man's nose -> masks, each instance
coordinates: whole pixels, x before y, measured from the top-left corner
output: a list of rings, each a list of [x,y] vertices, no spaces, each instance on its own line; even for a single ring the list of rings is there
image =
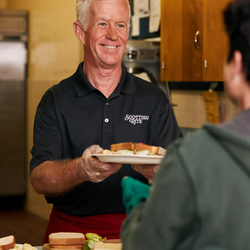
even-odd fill
[[[115,28],[113,27],[109,27],[107,31],[106,37],[107,39],[116,40],[118,39],[117,33]]]

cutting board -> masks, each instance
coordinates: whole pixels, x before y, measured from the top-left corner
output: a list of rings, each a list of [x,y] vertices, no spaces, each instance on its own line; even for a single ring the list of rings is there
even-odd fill
[[[122,243],[118,242],[105,242],[103,243],[96,243],[95,246],[94,250],[122,250]],[[55,250],[55,248],[51,248],[49,243],[43,245],[43,250]],[[77,249],[59,249],[62,250],[79,250]],[[57,250],[59,250],[58,248]]]
[[[96,243],[95,246],[94,250],[122,250],[122,243],[109,243],[103,242],[105,243]]]

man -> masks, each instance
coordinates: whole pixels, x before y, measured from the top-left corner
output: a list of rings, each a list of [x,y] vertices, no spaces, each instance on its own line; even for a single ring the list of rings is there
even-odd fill
[[[228,5],[224,12],[224,18],[230,43],[229,55],[224,66],[224,84],[226,92],[233,102],[241,108],[242,112],[229,122],[219,126],[211,125],[206,125],[200,130],[187,137],[182,141],[176,141],[168,150],[156,175],[147,200],[134,208],[123,224],[121,235],[124,250],[142,249],[144,250],[157,248],[157,250],[182,249],[217,249],[249,249],[250,243],[250,227],[249,223],[250,215],[250,125],[250,16],[250,0],[239,0]]]
[[[34,144],[32,150],[32,159],[30,165],[30,182],[38,194],[45,194],[46,202],[54,204],[44,242],[48,241],[48,234],[58,231],[79,231],[85,233],[92,232],[104,237],[115,239],[119,237],[121,225],[125,217],[125,208],[122,202],[122,194],[121,181],[124,176],[131,176],[144,182],[151,182],[158,167],[153,165],[135,166],[103,163],[91,155],[95,153],[102,153],[103,149],[109,149],[111,144],[128,141],[145,143],[161,147],[162,153],[167,145],[179,136],[179,130],[169,102],[161,89],[126,72],[126,69],[122,63],[122,57],[125,50],[129,32],[130,10],[128,0],[77,0],[77,17],[78,21],[73,23],[75,34],[84,46],[84,63],[80,64],[75,74],[47,91],[38,106],[35,119],[34,130]]]

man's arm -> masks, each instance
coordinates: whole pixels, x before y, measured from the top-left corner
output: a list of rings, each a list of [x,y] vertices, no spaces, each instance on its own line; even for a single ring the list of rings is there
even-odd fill
[[[30,182],[33,187],[37,193],[42,194],[49,196],[58,196],[67,192],[86,181],[96,182],[100,182],[116,172],[121,168],[122,164],[112,164],[100,162],[97,158],[91,156],[95,153],[101,153],[103,149],[97,145],[92,145],[83,152],[82,157],[72,160],[46,161],[37,166],[30,174]]]
[[[46,161],[39,165],[31,172],[30,177],[30,182],[33,187],[38,194],[44,194],[50,196],[56,196],[64,193],[81,184],[84,180],[80,175],[78,166],[79,164],[80,158],[66,162],[62,160],[60,161]]]

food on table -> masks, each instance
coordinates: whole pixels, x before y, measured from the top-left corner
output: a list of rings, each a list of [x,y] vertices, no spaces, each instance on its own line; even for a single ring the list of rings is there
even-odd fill
[[[23,248],[19,250],[33,250],[33,247],[28,243],[24,243],[22,247]]]
[[[105,149],[103,150],[103,154],[130,154],[135,155],[133,154],[140,155],[157,155],[159,148],[159,147],[148,145],[144,143],[138,143],[126,142],[122,142],[124,143],[111,144],[110,149],[111,150]]]
[[[68,250],[70,249],[75,250],[81,250],[84,245],[85,245],[86,241],[85,237],[83,233],[73,232],[59,232],[55,233],[51,233],[49,236],[49,244],[43,246],[44,249],[63,250],[67,249]]]
[[[49,235],[49,244],[44,244],[43,247],[44,250],[90,250],[94,249],[95,245],[95,243],[101,243],[105,241],[107,237],[103,238],[95,233],[89,233],[85,234],[73,232],[59,232],[57,233],[53,233]]]
[[[30,244],[26,243],[25,243],[22,245],[20,245],[16,244],[16,241],[14,235],[10,235],[5,237],[0,238],[0,250],[33,250],[33,248]]]
[[[102,243],[106,240],[106,236],[105,238],[103,238],[100,236],[94,233],[87,233],[86,235],[85,233],[86,239],[87,237],[86,244],[89,248],[89,249],[93,249],[95,248],[95,244],[98,243]],[[84,250],[88,250],[87,247],[86,249],[82,249]]]
[[[0,238],[0,249],[5,250],[9,250],[14,248],[15,246],[15,239],[14,235],[11,235],[7,236]]]

